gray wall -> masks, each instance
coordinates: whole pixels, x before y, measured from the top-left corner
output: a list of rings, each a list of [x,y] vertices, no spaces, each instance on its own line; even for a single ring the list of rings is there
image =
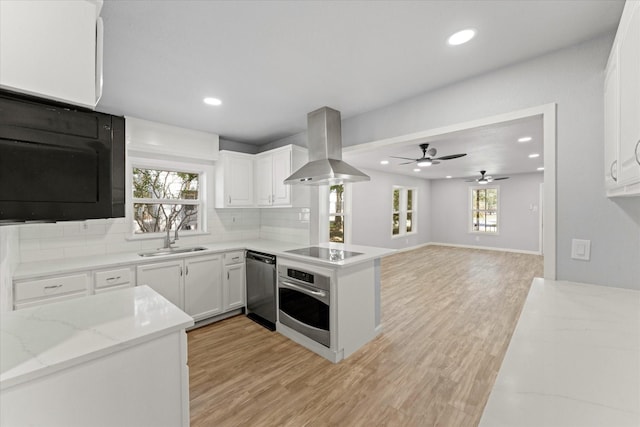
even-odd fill
[[[499,235],[469,233],[469,188],[477,185],[462,180],[432,180],[431,185],[431,241],[438,243],[486,247],[533,252],[539,252],[540,185],[543,181],[542,173],[512,175],[509,179],[494,182],[490,186],[499,186]]]
[[[371,181],[352,184],[352,243],[356,244],[400,249],[415,246],[429,242],[431,222],[430,211],[431,197],[431,185],[430,181],[402,175],[390,174],[372,170],[362,170],[371,177]],[[394,185],[413,187],[417,188],[418,206],[417,233],[397,238],[391,238],[392,189]]]
[[[355,145],[459,123],[550,103],[557,103],[557,279],[640,289],[640,198],[622,201],[613,201],[606,198],[603,177],[603,72],[613,40],[613,33],[606,36],[483,75],[358,116],[342,121],[343,141],[345,146]],[[570,259],[572,238],[591,239],[591,260],[587,262]]]

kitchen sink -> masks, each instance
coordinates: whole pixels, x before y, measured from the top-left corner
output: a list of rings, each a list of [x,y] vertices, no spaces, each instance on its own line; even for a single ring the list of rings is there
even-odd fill
[[[155,251],[147,252],[142,252],[138,254],[139,256],[146,257],[164,256],[165,255],[181,254],[206,250],[208,248],[202,247],[191,247],[189,248],[167,248],[159,249]]]

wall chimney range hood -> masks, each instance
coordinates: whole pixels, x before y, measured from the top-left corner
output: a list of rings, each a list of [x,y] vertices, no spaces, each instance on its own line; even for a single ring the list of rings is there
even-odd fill
[[[369,181],[370,177],[342,160],[341,121],[340,112],[328,107],[323,107],[307,114],[309,162],[299,169],[285,180],[284,184],[329,185],[339,184],[348,182]]]

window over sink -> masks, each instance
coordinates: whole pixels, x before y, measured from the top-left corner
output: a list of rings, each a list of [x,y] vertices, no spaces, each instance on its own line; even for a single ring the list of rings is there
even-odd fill
[[[164,234],[168,230],[177,230],[188,234],[198,232],[206,232],[205,220],[206,208],[205,199],[205,172],[195,164],[171,162],[149,159],[138,159],[134,158],[131,162],[130,175],[131,189],[130,216],[132,224],[132,232],[134,236],[148,236]]]

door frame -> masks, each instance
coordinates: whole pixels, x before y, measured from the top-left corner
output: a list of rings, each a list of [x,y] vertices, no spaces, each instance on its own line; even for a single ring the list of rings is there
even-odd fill
[[[544,165],[544,173],[542,211],[542,222],[544,226],[542,230],[542,252],[544,256],[544,279],[556,280],[556,223],[556,137],[557,133],[556,128],[557,122],[556,117],[557,107],[556,102],[542,105],[455,124],[409,134],[346,147],[343,149],[343,153],[357,152],[363,150],[372,150],[390,145],[437,136],[478,127],[496,124],[503,122],[538,116],[542,116],[543,129]]]

